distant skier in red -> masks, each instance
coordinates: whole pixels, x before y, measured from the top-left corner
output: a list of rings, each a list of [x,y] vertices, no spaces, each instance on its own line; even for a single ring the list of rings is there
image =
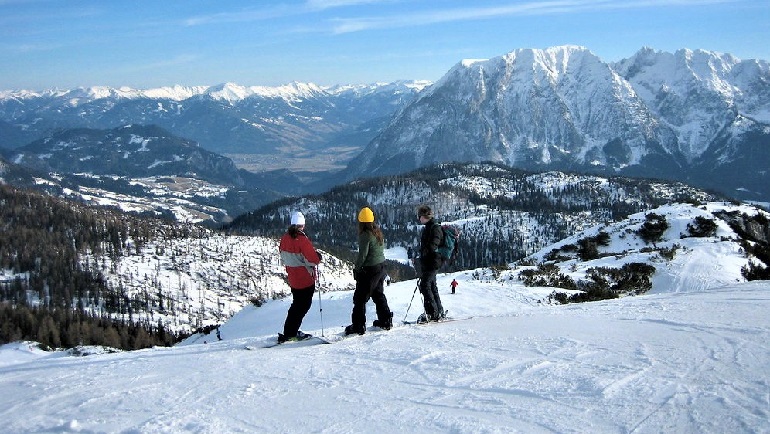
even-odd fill
[[[458,283],[454,278],[450,284],[451,288],[451,294],[455,294],[456,290],[456,288],[459,284]]]

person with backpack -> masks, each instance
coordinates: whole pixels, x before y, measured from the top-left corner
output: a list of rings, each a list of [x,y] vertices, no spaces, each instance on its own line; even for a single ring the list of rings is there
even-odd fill
[[[417,210],[418,220],[424,227],[421,234],[419,263],[420,267],[419,288],[423,298],[425,313],[418,318],[418,322],[437,321],[446,317],[441,301],[436,281],[436,275],[443,262],[442,258],[436,252],[442,242],[443,236],[442,226],[435,222],[433,212],[429,206],[421,205]]]
[[[279,244],[280,256],[286,270],[292,294],[292,303],[288,311],[282,334],[280,332],[278,338],[279,343],[291,340],[303,340],[312,336],[299,330],[304,317],[310,309],[315,288],[316,277],[315,268],[321,261],[321,256],[314,248],[310,240],[305,233],[305,216],[299,211],[291,213],[290,224],[287,231],[282,237]]]
[[[386,330],[392,329],[392,320],[393,314],[390,309],[384,291],[383,283],[387,274],[384,265],[385,260],[384,249],[384,237],[380,228],[374,223],[375,219],[373,211],[367,207],[363,207],[358,214],[358,253],[353,270],[356,286],[353,296],[352,324],[345,328],[345,334],[364,334],[366,330],[366,305],[371,297],[376,307],[377,319],[373,321],[373,326]]]

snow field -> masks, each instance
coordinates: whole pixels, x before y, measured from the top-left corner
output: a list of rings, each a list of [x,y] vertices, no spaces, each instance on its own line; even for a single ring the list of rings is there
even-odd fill
[[[516,283],[474,280],[471,272],[438,277],[443,301],[453,316],[473,319],[426,326],[398,326],[388,332],[371,332],[330,345],[290,346],[245,351],[244,345],[267,343],[281,328],[289,300],[272,301],[259,308],[247,307],[220,328],[222,342],[213,335],[191,340],[175,347],[76,358],[44,353],[9,361],[22,347],[5,346],[0,353],[0,416],[7,432],[118,432],[141,433],[196,432],[323,432],[330,433],[377,432],[463,433],[558,432],[697,432],[704,433],[770,432],[770,377],[768,373],[770,326],[770,285],[766,282],[747,283],[689,293],[663,293],[576,305],[553,306],[536,303],[552,289],[523,287]],[[335,336],[349,321],[353,292],[322,293],[325,336]],[[394,283],[385,289],[397,322],[403,318],[416,282]],[[306,332],[322,334],[318,297],[302,326]],[[410,320],[420,312],[419,292],[410,308]],[[456,295],[449,294],[449,283],[454,276],[461,282]],[[369,302],[368,323],[374,319],[373,306]]]

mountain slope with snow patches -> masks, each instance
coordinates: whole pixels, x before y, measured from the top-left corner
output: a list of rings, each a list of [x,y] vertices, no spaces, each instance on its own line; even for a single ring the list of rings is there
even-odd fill
[[[558,305],[548,296],[561,288],[524,286],[515,276],[519,265],[508,270],[482,269],[439,274],[437,281],[444,307],[459,321],[427,325],[403,325],[400,320],[413,319],[422,311],[414,280],[394,283],[384,288],[397,326],[388,332],[370,328],[365,335],[343,339],[331,345],[288,344],[273,348],[259,348],[276,340],[291,300],[271,300],[259,307],[247,305],[214,333],[193,336],[174,347],[115,353],[96,348],[81,348],[88,357],[71,357],[69,351],[42,352],[31,343],[7,344],[0,349],[0,416],[9,432],[321,432],[575,432],[764,432],[770,413],[767,403],[770,324],[770,286],[766,281],[738,282],[741,252],[728,247],[736,234],[720,220],[714,237],[681,237],[694,218],[732,213],[732,218],[759,213],[755,208],[714,203],[702,206],[672,205],[652,210],[670,223],[659,244],[681,243],[674,259],[667,264],[653,253],[645,258],[642,242],[633,235],[645,215],[602,229],[611,234],[607,249],[616,253],[603,259],[608,267],[622,260],[647,261],[657,267],[654,289],[647,294],[598,302]],[[334,340],[341,339],[352,308],[352,290],[319,293],[303,323],[302,330]],[[342,277],[322,271],[321,282],[327,285]],[[402,249],[388,252],[391,259],[404,260]],[[368,304],[368,324],[375,318],[374,305]],[[456,294],[450,294],[451,279],[460,281]],[[554,250],[577,241],[578,237],[553,246]],[[578,274],[582,264],[563,264]],[[579,236],[591,236],[601,228],[594,228]],[[546,250],[532,257],[544,261]]]
[[[400,81],[365,85],[327,86],[295,82],[280,86],[245,86],[233,83],[225,83],[214,86],[177,86],[146,90],[127,88],[90,87],[69,90],[29,91],[0,91],[0,147],[13,149],[47,137],[51,131],[78,128],[111,129],[130,124],[157,125],[181,137],[199,142],[205,149],[233,158],[240,167],[256,172],[289,167],[297,171],[311,171],[339,169],[376,134],[390,116],[429,83],[420,81]]]
[[[589,279],[592,269],[605,267],[617,269],[628,263],[643,263],[655,267],[649,291],[654,293],[706,291],[718,287],[730,285],[747,281],[741,272],[751,261],[758,262],[757,258],[745,251],[744,243],[752,243],[734,230],[727,216],[758,216],[760,220],[767,219],[770,214],[755,207],[717,203],[710,203],[697,206],[686,204],[672,204],[632,215],[620,222],[596,226],[552,245],[529,257],[524,261],[540,263],[554,262],[561,272],[578,281]],[[648,215],[661,216],[669,225],[659,240],[653,243],[645,242],[638,233],[647,220]],[[587,260],[576,253],[581,241],[595,237],[601,233],[607,234],[607,243],[599,246],[593,258]],[[691,233],[700,220],[714,222],[714,233],[707,236],[696,236]],[[770,228],[764,227],[765,234],[770,234]]]
[[[440,162],[457,161],[494,161],[529,170],[575,170],[607,174],[654,177],[690,182],[732,195],[754,199],[770,196],[766,187],[769,128],[767,114],[770,110],[770,66],[763,60],[740,60],[728,54],[684,49],[672,54],[643,49],[631,58],[615,63],[606,63],[585,47],[562,46],[545,49],[521,49],[487,60],[461,61],[399,112],[363,152],[348,164],[346,176],[351,180],[356,177],[400,173]]]

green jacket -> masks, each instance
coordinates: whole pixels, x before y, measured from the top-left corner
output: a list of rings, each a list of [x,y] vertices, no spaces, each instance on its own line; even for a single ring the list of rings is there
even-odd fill
[[[359,234],[358,241],[359,246],[357,259],[355,260],[354,272],[362,271],[362,267],[376,265],[385,262],[384,247],[384,243],[380,244],[372,233],[368,232],[364,232]]]

